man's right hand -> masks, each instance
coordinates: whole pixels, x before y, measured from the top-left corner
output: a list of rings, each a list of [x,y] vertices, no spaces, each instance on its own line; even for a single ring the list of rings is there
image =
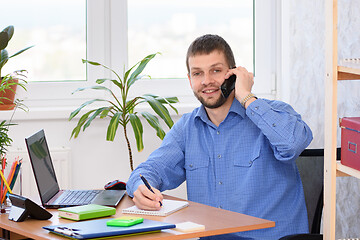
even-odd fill
[[[139,209],[148,210],[160,210],[161,208],[160,204],[163,200],[163,196],[159,190],[154,188],[151,189],[156,193],[151,192],[145,185],[140,185],[136,191],[135,190],[133,200],[135,204]]]

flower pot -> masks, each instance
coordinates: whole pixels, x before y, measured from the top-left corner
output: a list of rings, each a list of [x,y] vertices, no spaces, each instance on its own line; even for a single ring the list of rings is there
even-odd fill
[[[16,92],[17,84],[12,84],[14,85],[10,85],[10,89],[5,89],[5,90],[0,92],[0,101],[3,103],[0,103],[0,110],[10,110],[14,109],[15,105],[14,103],[15,97]],[[18,83],[18,80],[16,79],[12,79],[14,80],[9,80],[9,82],[13,82]]]

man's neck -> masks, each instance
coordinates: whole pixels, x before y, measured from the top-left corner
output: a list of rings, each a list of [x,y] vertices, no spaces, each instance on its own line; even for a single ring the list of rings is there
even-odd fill
[[[217,108],[209,108],[205,107],[208,117],[212,123],[213,123],[217,126],[219,126],[221,122],[225,119],[228,113],[234,99],[234,95],[232,93],[228,98],[226,102],[221,106]]]

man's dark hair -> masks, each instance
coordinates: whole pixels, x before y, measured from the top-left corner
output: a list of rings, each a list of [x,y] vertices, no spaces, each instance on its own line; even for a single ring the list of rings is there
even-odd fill
[[[224,53],[226,61],[229,66],[229,68],[232,68],[236,66],[234,56],[232,51],[230,47],[226,41],[221,37],[217,35],[207,34],[202,36],[201,36],[194,40],[189,47],[186,58],[186,64],[188,72],[189,73],[190,72],[189,63],[189,57],[191,57],[200,54],[209,54],[214,51],[216,50]]]

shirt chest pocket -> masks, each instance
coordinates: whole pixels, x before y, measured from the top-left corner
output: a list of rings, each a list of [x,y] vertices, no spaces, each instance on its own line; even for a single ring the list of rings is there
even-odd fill
[[[249,151],[250,150],[244,151],[245,150],[241,151],[241,150],[237,153],[236,154],[234,160],[234,166],[239,167],[244,167],[248,168],[252,167],[260,155],[260,145],[254,145],[254,148]]]
[[[209,166],[209,157],[205,156],[203,157],[191,158],[185,161],[185,167],[186,171],[191,171],[206,170]]]
[[[202,191],[206,191],[209,187],[209,182],[212,182],[209,180],[210,168],[209,170],[210,166],[209,164],[210,158],[207,156],[203,156],[201,157],[197,156],[196,158],[192,157],[188,158],[185,163],[186,175],[187,187],[188,193],[188,197],[190,197],[190,199],[194,199],[192,197],[199,192],[200,188],[201,190]]]

